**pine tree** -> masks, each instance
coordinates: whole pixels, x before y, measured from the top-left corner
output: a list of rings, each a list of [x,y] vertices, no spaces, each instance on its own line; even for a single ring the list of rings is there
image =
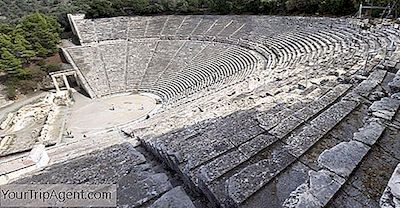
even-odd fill
[[[15,56],[8,50],[4,48],[3,48],[1,52],[0,69],[0,70],[5,71],[7,72],[9,76],[14,77],[19,77],[22,71],[23,71],[22,64],[21,60],[19,59]]]

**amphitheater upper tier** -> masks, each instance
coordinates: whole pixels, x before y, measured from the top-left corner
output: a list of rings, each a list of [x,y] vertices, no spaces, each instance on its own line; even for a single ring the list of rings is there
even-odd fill
[[[292,77],[307,67],[312,75],[312,68],[321,66],[334,68],[339,65],[354,73],[353,66],[366,60],[371,53],[378,54],[391,45],[397,37],[396,30],[391,27],[367,30],[362,30],[349,19],[296,17],[258,16],[162,16],[140,17],[121,17],[102,19],[85,19],[79,15],[69,15],[74,31],[79,38],[81,46],[66,48],[65,53],[78,71],[85,88],[92,97],[99,97],[122,92],[148,92],[158,95],[166,103],[182,99],[195,94],[200,94],[220,89],[245,80],[249,82],[264,77],[280,80]]]

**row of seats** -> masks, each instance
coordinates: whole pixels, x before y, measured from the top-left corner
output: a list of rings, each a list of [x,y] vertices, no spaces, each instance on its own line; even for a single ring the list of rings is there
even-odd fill
[[[321,94],[318,99],[292,106],[278,105],[266,111],[259,111],[255,109],[239,111],[225,117],[220,117],[203,121],[191,126],[157,136],[151,135],[141,137],[143,144],[173,170],[180,174],[187,186],[204,194],[216,207],[258,207],[262,206],[275,207],[324,207],[344,182],[341,175],[332,179],[332,171],[342,171],[348,169],[335,167],[336,163],[330,157],[336,157],[340,158],[339,166],[350,166],[354,168],[361,160],[352,159],[361,151],[350,151],[345,152],[338,151],[323,159],[317,157],[324,150],[337,145],[341,146],[343,142],[331,137],[341,131],[342,125],[346,125],[359,115],[357,111],[364,97],[368,97],[382,83],[386,76],[386,71],[376,70],[371,73],[369,77],[359,85],[340,84]],[[321,162],[331,171],[312,171],[314,167],[318,170]],[[313,197],[307,197],[307,192],[320,193],[322,189],[326,195],[317,195]],[[339,135],[340,139],[345,140],[344,135]],[[358,130],[352,127],[350,132]],[[326,151],[322,154],[331,154]]]
[[[106,42],[97,45],[67,48],[66,50],[69,54],[96,95],[100,97],[112,94],[132,91],[137,92],[151,92],[161,97],[165,103],[177,100],[200,90],[208,88],[217,84],[221,87],[225,84],[234,83],[242,80],[254,70],[262,64],[256,54],[246,49],[226,44],[196,41],[182,40],[164,40],[154,41],[151,40],[147,41],[120,41]]]
[[[116,48],[127,48],[126,73],[114,73],[122,76],[109,81],[114,82],[125,78],[125,82],[120,82],[118,87],[110,83],[108,92],[98,94],[101,96],[123,91],[139,91],[152,92],[162,97],[164,101],[184,97],[203,90],[207,93],[214,82],[219,84],[213,86],[226,87],[232,82],[226,80],[236,81],[236,74],[244,80],[254,68],[260,68],[273,69],[271,74],[279,79],[285,74],[292,76],[308,71],[315,71],[321,68],[337,68],[347,70],[350,74],[355,72],[355,66],[361,67],[362,63],[368,59],[381,56],[389,45],[393,42],[398,43],[397,28],[376,28],[370,31],[363,31],[347,19],[293,17],[220,16],[207,15],[203,16],[165,16],[143,17],[122,17],[92,20],[88,19],[76,19],[75,25],[82,43],[92,47],[117,40],[131,42],[125,46]],[[253,50],[265,58],[252,58],[256,64],[232,66],[232,68],[243,67],[239,71],[247,73],[240,74],[232,73],[220,73],[224,81],[220,82],[218,73],[210,76],[215,71],[227,71],[211,69],[216,67],[212,59],[219,63],[219,55],[224,54],[224,47],[213,47],[209,42],[217,42],[219,46],[225,46],[234,45],[242,47],[244,51]],[[238,57],[239,63],[245,63],[248,58],[243,55],[236,53]],[[122,60],[114,58],[117,64],[107,64],[106,68],[118,67]],[[230,61],[225,65],[219,68],[229,68]],[[105,75],[114,74],[107,69]],[[197,72],[203,67],[201,75]],[[129,44],[133,42],[140,45]]]

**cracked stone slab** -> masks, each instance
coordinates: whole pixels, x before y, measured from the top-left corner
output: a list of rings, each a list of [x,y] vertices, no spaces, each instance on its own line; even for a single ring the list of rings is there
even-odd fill
[[[395,76],[395,77],[392,81],[388,83],[388,85],[393,93],[395,93],[400,92],[400,76]]]
[[[182,187],[175,187],[163,195],[153,203],[150,207],[151,208],[164,208],[168,207],[173,208],[195,208],[195,207],[192,201],[183,189]]]
[[[342,95],[348,91],[351,87],[351,85],[349,84],[341,84],[336,86],[330,91],[329,91],[321,97],[318,101],[320,103],[324,106],[326,106],[330,104],[336,100]]]
[[[305,183],[301,185],[294,191],[291,194],[285,201],[283,205],[285,207],[318,207],[320,208],[325,206],[345,182],[344,179],[326,170],[321,170],[317,172],[315,171],[309,171],[309,180]]]
[[[236,134],[231,137],[229,137],[229,140],[236,146],[238,146],[242,144],[260,134],[264,132],[265,130],[257,125],[256,126],[252,126],[248,128],[244,129],[240,131]]]
[[[203,181],[203,182],[207,183],[214,180],[235,167],[246,160],[255,155],[276,141],[277,141],[277,138],[269,135],[260,135],[242,145],[236,150],[228,153],[221,156],[201,167],[199,171],[200,177]]]
[[[287,152],[285,148],[278,148],[271,153],[268,158],[248,166],[232,176],[226,181],[226,185],[229,198],[233,201],[234,204],[239,205],[260,189],[285,168],[293,162],[295,158]]]
[[[288,145],[286,147],[293,156],[299,157],[303,154],[315,143],[325,134],[325,132],[319,129],[314,127],[315,126],[308,125],[303,128],[301,132],[295,135],[293,135],[283,141]]]
[[[317,113],[333,102],[346,92],[351,88],[351,85],[345,84],[341,84],[336,86],[318,99],[312,102],[307,106],[293,114],[296,117],[303,120],[308,120]]]
[[[354,141],[348,142],[343,142],[329,149],[322,152],[318,159],[318,162],[321,167],[324,167],[333,172],[345,178],[349,176],[363,158],[366,155],[370,148],[366,145],[360,142]]]
[[[373,71],[368,78],[359,84],[354,90],[354,92],[360,95],[367,97],[370,92],[376,87],[377,87],[379,83],[381,83],[386,75],[386,71],[382,70],[375,70],[377,71]]]
[[[313,102],[309,105],[308,106],[301,109],[293,114],[293,116],[301,120],[303,120],[305,121],[309,119],[314,115],[318,113],[320,111],[325,107],[324,105],[316,101],[317,102]]]
[[[357,102],[349,101],[340,101],[329,108],[316,117],[315,119],[310,122],[311,125],[324,131],[328,131],[332,129],[337,124],[346,116],[359,105],[358,104]]]
[[[396,113],[397,109],[399,108],[400,102],[399,100],[386,97],[384,98],[383,98],[379,101],[375,101],[369,108],[369,112],[371,112],[374,116],[388,120],[391,120]]]
[[[353,110],[358,106],[358,102],[348,101],[342,101],[335,104],[325,111],[323,112],[310,122],[311,125],[308,125],[303,128],[302,131],[295,135],[293,135],[286,139],[284,141],[289,149],[290,153],[298,157],[299,157],[303,154],[320,139],[340,122],[344,118]]]
[[[400,207],[400,164],[398,164],[394,171],[382,196],[380,200],[380,204],[384,206],[381,207]]]
[[[385,129],[385,127],[377,122],[376,121],[372,121],[363,127],[359,129],[359,131],[354,133],[353,140],[356,140],[363,143],[371,146],[375,144],[376,142],[380,137]]]
[[[145,203],[157,197],[171,189],[172,189],[172,185],[169,180],[167,175],[164,173],[158,173],[151,176],[143,180],[133,184],[130,184],[128,180],[121,179],[118,184],[118,188],[117,192],[118,196],[117,203],[120,206],[131,206],[135,207],[140,206]],[[126,176],[129,177],[129,175]]]
[[[278,125],[268,132],[270,133],[278,137],[278,138],[282,138],[289,134],[292,131],[299,126],[305,121],[303,120],[293,116],[289,116],[281,121]]]
[[[237,150],[235,150],[220,157],[201,167],[200,168],[195,175],[199,175],[198,176],[203,183],[208,183],[216,179],[232,169],[236,166],[240,164],[248,159],[248,156],[244,155],[244,154]]]
[[[245,208],[264,207],[281,207],[285,199],[289,197],[289,194],[308,179],[308,173],[311,169],[300,162],[296,161],[284,171],[276,177],[270,182],[265,186],[253,195],[252,195],[250,199],[241,204],[241,207]]]
[[[220,138],[218,141],[218,138],[213,138],[208,141],[209,142],[200,143],[196,146],[194,146],[190,149],[189,149],[184,153],[183,154],[185,158],[187,158],[186,168],[188,169],[192,169],[211,159],[216,157],[224,153],[233,148],[235,148],[233,144],[229,142],[227,138]]]
[[[280,123],[282,119],[283,119],[291,115],[294,112],[290,109],[286,108],[282,105],[279,106],[270,110],[266,112],[259,113],[256,118],[260,124],[260,126],[266,130],[269,130]]]

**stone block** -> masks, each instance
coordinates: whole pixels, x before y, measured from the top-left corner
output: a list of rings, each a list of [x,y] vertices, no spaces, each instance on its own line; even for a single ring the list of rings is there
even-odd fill
[[[325,131],[319,129],[311,125],[306,125],[302,130],[302,131],[295,135],[293,135],[283,141],[287,144],[288,151],[293,155],[297,157],[299,157],[303,154],[322,137],[325,133]]]
[[[226,181],[226,185],[229,198],[232,200],[233,204],[237,205],[242,203],[266,184],[279,173],[285,168],[293,162],[296,158],[291,155],[283,148],[279,148],[270,153],[268,158],[255,163],[248,166],[232,176]]]
[[[400,104],[400,100],[399,100],[386,97],[384,98],[383,98],[379,101],[375,101],[368,109],[374,116],[388,120],[391,120],[396,113],[397,109],[398,109]]]
[[[269,133],[276,136],[281,139],[282,138],[289,134],[292,131],[299,126],[305,121],[303,120],[293,116],[290,116],[285,119],[281,120],[281,122],[275,127],[269,131]]]
[[[277,125],[285,118],[289,116],[293,113],[293,111],[289,109],[284,107],[283,105],[280,105],[266,112],[259,113],[256,118],[259,122],[261,127],[265,129],[265,130],[269,130],[276,126]]]
[[[263,187],[250,198],[243,203],[241,207],[245,208],[264,207],[282,207],[284,202],[289,196],[291,192],[295,190],[298,186],[302,184],[308,180],[308,173],[311,169],[300,162],[296,162],[290,166],[283,172],[277,176],[270,182]]]
[[[16,183],[55,183],[53,184],[62,183],[74,184],[85,183],[91,184],[110,183],[116,183],[121,178],[131,171],[132,167],[146,162],[146,161],[143,155],[132,147],[129,143],[123,143],[123,144],[111,146],[103,150],[93,152],[88,154],[71,160],[67,162],[61,163],[46,167],[40,174],[33,175],[22,179]]]
[[[388,85],[390,88],[393,94],[394,93],[400,92],[400,76],[395,76],[393,80],[392,81],[388,83]]]
[[[355,140],[371,146],[374,145],[379,138],[382,134],[385,129],[385,127],[377,122],[375,121],[373,121],[365,125],[357,132],[355,133],[354,134],[353,140]]]
[[[318,159],[319,165],[345,178],[349,176],[367,153],[370,148],[366,145],[357,141],[351,141],[349,142],[342,142],[330,149],[326,150],[322,152]]]
[[[269,135],[259,135],[253,139],[241,145],[238,149],[228,153],[221,156],[201,167],[199,171],[200,177],[203,181],[203,182],[207,183],[219,177],[232,169],[246,160],[257,154],[261,151],[266,148],[277,140],[277,138]]]
[[[117,204],[122,207],[126,206],[130,206],[137,207],[155,198],[160,196],[164,193],[173,188],[166,174],[162,173],[158,173],[160,174],[155,174],[143,180],[133,184],[129,183],[129,180],[125,180],[122,178],[120,182],[119,180],[117,193],[118,197],[117,200]],[[129,177],[129,175],[125,177]]]
[[[194,204],[185,192],[182,187],[175,187],[163,195],[158,199],[151,205],[150,204],[150,208],[195,208]]]
[[[327,205],[327,204],[340,188],[344,184],[345,180],[342,178],[328,171],[324,170],[317,171],[309,171],[309,178],[308,182],[299,186],[296,190],[292,192],[288,199],[284,203],[284,207],[319,207],[321,208]]]

